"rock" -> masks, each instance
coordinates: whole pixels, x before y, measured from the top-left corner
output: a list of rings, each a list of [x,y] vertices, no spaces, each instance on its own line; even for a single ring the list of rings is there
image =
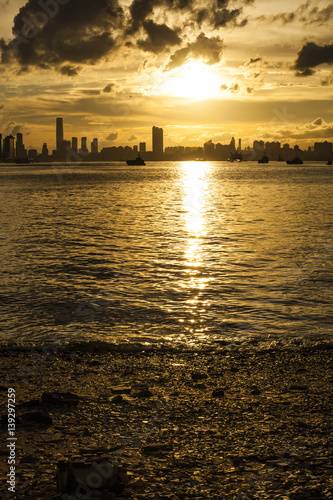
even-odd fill
[[[80,397],[75,394],[68,392],[56,392],[50,393],[45,391],[42,395],[42,401],[47,404],[49,405],[62,406],[75,406],[79,405]]]
[[[202,379],[207,379],[208,377],[207,373],[199,372],[192,372],[191,375],[193,381],[204,380]]]
[[[146,388],[141,390],[134,395],[134,397],[141,398],[148,398],[153,396],[153,394],[148,390],[150,389]]]
[[[130,394],[132,389],[130,386],[120,386],[116,387],[112,387],[111,389],[111,392],[114,394]]]
[[[224,397],[224,389],[220,388],[216,388],[212,393],[212,397],[217,398],[219,398]]]
[[[113,397],[111,400],[112,403],[116,404],[123,403],[124,400],[122,396],[120,395],[116,395],[118,396]]]
[[[167,443],[150,443],[152,444],[147,444],[143,446],[142,447],[142,453],[146,454],[159,452],[160,451],[171,451],[173,450],[173,446],[171,444]]]
[[[49,426],[53,424],[53,420],[51,416],[48,414],[40,412],[30,412],[21,415],[21,419],[23,423],[27,423],[38,424],[42,425]]]

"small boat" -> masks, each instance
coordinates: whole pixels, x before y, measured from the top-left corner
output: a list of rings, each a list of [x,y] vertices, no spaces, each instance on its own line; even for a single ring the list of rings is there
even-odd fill
[[[269,159],[267,155],[263,155],[261,159],[258,159],[258,163],[266,164],[269,163]]]
[[[328,160],[326,165],[332,165],[332,160]]]
[[[303,164],[303,162],[301,158],[297,157],[296,157],[291,160],[287,160],[286,163],[290,165],[291,164]]]
[[[145,161],[139,156],[136,159],[132,160],[127,160],[127,165],[146,165]]]

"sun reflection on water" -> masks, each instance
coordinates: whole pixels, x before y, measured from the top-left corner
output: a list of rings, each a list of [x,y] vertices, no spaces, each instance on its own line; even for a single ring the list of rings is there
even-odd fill
[[[207,186],[208,172],[211,166],[208,162],[197,162],[183,162],[182,166],[184,173],[183,182],[184,192],[183,203],[185,223],[186,241],[184,252],[185,264],[185,271],[187,277],[180,286],[188,291],[190,296],[186,301],[187,312],[189,313],[189,317],[186,323],[185,329],[200,336],[204,333],[203,321],[200,317],[200,312],[205,311],[206,304],[202,297],[203,290],[204,290],[211,278],[207,276],[204,255],[204,242],[207,233],[205,205],[207,194]]]

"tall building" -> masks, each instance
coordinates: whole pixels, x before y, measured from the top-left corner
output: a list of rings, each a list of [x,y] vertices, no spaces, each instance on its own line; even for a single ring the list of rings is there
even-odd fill
[[[56,150],[59,152],[61,152],[63,148],[63,118],[57,118],[56,121]]]
[[[42,149],[42,154],[43,158],[44,158],[48,157],[49,153],[48,150],[47,145],[48,144],[44,143]]]
[[[2,157],[3,152],[2,143],[2,134],[0,134],[0,160]]]
[[[27,155],[23,142],[23,137],[22,133],[17,133],[16,148],[16,158],[18,159],[22,159],[26,157]]]
[[[10,136],[5,137],[3,144],[3,157],[6,159],[13,159],[15,156],[15,141],[14,137],[10,135]]]
[[[163,129],[155,126],[152,129],[152,137],[153,155],[153,159],[155,160],[159,160],[163,158]]]
[[[81,149],[83,152],[87,152],[88,151],[87,146],[87,137],[82,137],[81,140]]]
[[[98,152],[98,139],[96,138],[95,137],[91,143],[91,153],[93,154],[97,154]]]
[[[139,145],[139,149],[140,153],[145,153],[146,151],[146,142],[141,142]]]
[[[72,137],[72,150],[77,153],[78,151],[78,141],[77,137]]]

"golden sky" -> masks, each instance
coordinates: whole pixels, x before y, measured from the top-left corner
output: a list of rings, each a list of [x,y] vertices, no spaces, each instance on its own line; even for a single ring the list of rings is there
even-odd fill
[[[99,138],[100,146],[133,145],[146,140],[151,146],[151,126],[164,127],[165,146],[186,145],[200,146],[210,138],[215,142],[228,143],[232,136],[243,138],[243,145],[252,144],[253,139],[277,140],[306,147],[316,141],[332,140],[333,134],[333,46],[332,35],[333,3],[322,0],[169,0],[42,0],[2,0],[2,14],[0,24],[1,75],[0,132],[4,134],[23,132],[26,147],[40,147],[46,141],[51,149],[55,147],[55,120],[57,116],[64,116],[65,138],[86,136]]]

